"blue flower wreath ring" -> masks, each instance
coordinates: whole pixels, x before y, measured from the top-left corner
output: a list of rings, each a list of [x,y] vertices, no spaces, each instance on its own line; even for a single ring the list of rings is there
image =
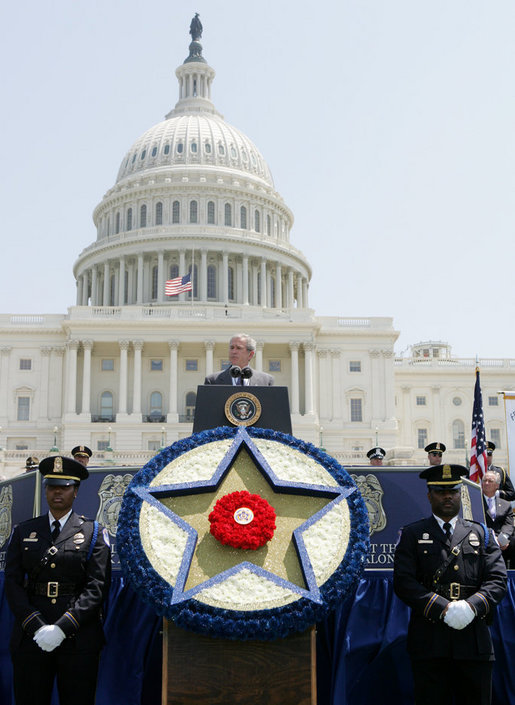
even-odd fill
[[[156,612],[184,628],[212,636],[240,640],[254,639],[271,640],[308,628],[353,595],[364,566],[369,547],[369,525],[365,503],[349,475],[337,461],[311,444],[280,432],[257,428],[221,427],[190,436],[161,451],[135,475],[124,496],[117,531],[118,551],[125,576],[142,600],[151,604]],[[277,528],[272,539],[261,548],[250,551],[223,545],[210,534],[208,517],[218,499],[232,491],[247,490],[262,496],[275,508]]]

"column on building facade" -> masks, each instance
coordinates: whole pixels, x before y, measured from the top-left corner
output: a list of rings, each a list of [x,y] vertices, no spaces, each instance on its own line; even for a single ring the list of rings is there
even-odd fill
[[[267,307],[267,272],[266,259],[261,257],[261,269],[260,282],[261,296],[259,304],[263,308]]]
[[[170,376],[169,399],[169,404],[168,421],[170,422],[177,421],[178,397],[178,357],[179,341],[173,340],[169,340],[170,360]]]
[[[109,277],[110,271],[109,262],[104,262],[103,289],[103,299],[102,306],[109,306],[110,302],[109,296],[110,286],[110,275]]]
[[[371,419],[374,421],[382,420],[381,407],[382,409],[381,395],[384,394],[383,383],[380,366],[380,361],[381,351],[377,349],[371,349],[369,352],[371,367],[371,381],[370,385],[371,395],[371,403],[370,407],[371,415]]]
[[[404,385],[401,387],[402,393],[401,440],[401,446],[411,447],[412,446],[417,448],[418,444],[418,439],[413,439],[413,433],[414,431],[412,427],[413,423],[411,409],[411,385]]]
[[[332,392],[332,420],[337,420],[342,418],[341,393],[340,382],[341,378],[340,369],[340,350],[334,348],[331,352],[331,372],[332,382],[331,386]]]
[[[138,254],[137,261],[137,283],[136,304],[141,305],[143,301],[143,287],[144,279],[143,275],[144,267],[144,259],[143,254]]]
[[[9,380],[9,367],[11,346],[2,346],[0,349],[0,360],[1,364],[0,377],[0,415],[7,420],[8,414],[8,410],[9,388],[8,384]]]
[[[125,340],[119,340],[120,354],[120,365],[119,388],[119,393],[118,414],[127,414],[127,398],[128,382],[127,378],[128,368],[128,355],[129,341]]]
[[[229,267],[228,263],[229,259],[228,251],[224,251],[222,254],[222,302],[227,305],[229,302],[228,290],[229,282],[228,271]]]
[[[133,340],[134,358],[133,385],[133,404],[132,413],[137,415],[142,413],[141,404],[142,376],[142,352],[144,344],[142,340]]]
[[[67,344],[67,367],[66,412],[70,414],[76,414],[76,396],[77,374],[77,354],[79,342],[76,340],[70,340]]]
[[[287,308],[294,308],[294,274],[293,269],[290,268],[288,271],[287,295]]]
[[[181,249],[179,252],[179,276],[184,277],[186,274],[186,264],[185,251]],[[186,293],[182,293],[178,295],[179,301],[184,302],[186,299]]]
[[[48,397],[50,377],[50,357],[52,348],[49,346],[43,346],[40,350],[41,354],[40,399],[40,406],[39,417],[44,420],[49,418],[49,397]]]
[[[98,305],[98,270],[96,264],[92,268],[92,274],[91,297],[91,305],[94,306]]]
[[[289,343],[291,362],[291,414],[299,414],[299,364],[298,357],[299,343],[294,341]]]
[[[314,343],[310,342],[303,343],[305,359],[305,414],[314,414],[313,397],[313,352],[315,348]]]
[[[432,432],[434,437],[427,440],[430,441],[444,442],[449,449],[451,448],[451,443],[449,438],[443,438],[447,436],[443,428],[440,391],[441,389],[440,385],[432,385],[431,389],[432,393],[432,401],[431,401],[433,412],[434,425]]]
[[[252,265],[252,292],[251,301],[252,305],[257,306],[259,305],[258,288],[258,267],[254,262]]]
[[[302,292],[303,294],[302,281],[302,275],[299,273],[297,273],[297,308],[301,309],[302,308],[304,307]]]
[[[242,260],[242,302],[244,306],[249,305],[249,270],[248,266],[249,264],[248,255],[243,255]]]
[[[302,278],[303,304],[304,309],[309,307],[308,298],[308,282],[306,278]]]
[[[331,419],[331,404],[332,400],[330,394],[331,389],[330,384],[329,359],[329,351],[326,349],[318,349],[319,367],[319,393],[320,397],[319,402],[319,409],[320,419]]]
[[[76,281],[76,305],[79,306],[82,304],[82,277],[80,276],[79,275]]]
[[[394,374],[394,369],[393,365],[394,353],[392,349],[385,349],[382,351],[383,355],[383,368],[384,390],[384,419],[387,420],[395,418],[395,397]]]
[[[164,253],[161,249],[158,253],[158,263],[157,292],[157,299],[158,303],[164,303]]]
[[[276,297],[275,304],[276,308],[283,309],[282,290],[282,268],[280,264],[276,264],[276,276],[275,281]]]
[[[48,403],[49,417],[60,419],[63,415],[63,404],[65,404],[63,385],[65,381],[64,362],[66,349],[65,346],[53,346],[50,361],[49,380],[58,380],[60,382],[49,384],[49,396]]]
[[[129,260],[128,267],[127,293],[127,304],[134,304],[134,270],[135,272],[134,264],[134,260]]]
[[[81,306],[88,306],[88,299],[89,277],[88,272],[84,272],[81,276],[82,296]]]
[[[255,365],[256,371],[263,372],[263,356],[264,342],[260,341],[257,341],[256,346],[256,356]]]
[[[205,341],[205,364],[206,376],[213,374],[214,368],[213,352],[215,345],[214,341]]]
[[[93,346],[93,340],[83,340],[82,345],[84,354],[83,363],[83,376],[82,399],[82,414],[91,414],[90,406],[91,402],[91,354]]]
[[[201,254],[200,271],[200,301],[205,303],[207,300],[207,252],[206,248],[202,248],[200,254]]]

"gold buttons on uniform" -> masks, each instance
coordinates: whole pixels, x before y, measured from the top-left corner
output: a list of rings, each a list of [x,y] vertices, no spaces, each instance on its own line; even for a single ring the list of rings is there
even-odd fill
[[[54,597],[51,601],[52,604],[56,604],[56,600]]]
[[[56,564],[54,563],[53,562],[50,566],[52,569],[56,567]]]
[[[455,565],[454,568],[455,571],[458,571],[459,570],[459,566],[457,565]]]

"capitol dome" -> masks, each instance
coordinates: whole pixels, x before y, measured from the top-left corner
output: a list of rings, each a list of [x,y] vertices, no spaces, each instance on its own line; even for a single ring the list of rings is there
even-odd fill
[[[188,57],[176,70],[180,95],[175,106],[162,121],[150,128],[134,142],[122,160],[115,183],[95,209],[93,217],[97,232],[96,242],[83,250],[73,267],[77,283],[77,304],[83,306],[170,305],[177,307],[192,300],[211,306],[256,306],[259,310],[278,309],[287,317],[293,308],[308,310],[307,297],[311,268],[303,254],[289,243],[294,216],[275,188],[269,167],[254,143],[238,129],[225,122],[210,98],[215,72],[202,55],[201,24],[200,29],[193,32]],[[165,294],[165,281],[189,274],[192,281],[192,292],[171,297]]]

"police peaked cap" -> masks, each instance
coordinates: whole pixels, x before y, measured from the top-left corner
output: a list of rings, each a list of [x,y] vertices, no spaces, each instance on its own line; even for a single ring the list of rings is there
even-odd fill
[[[74,447],[71,452],[71,454],[74,458],[76,456],[91,457],[92,455],[92,450],[86,446],[82,445],[81,445]]]
[[[418,477],[426,480],[429,487],[440,487],[448,489],[453,489],[459,487],[462,481],[462,476],[468,474],[468,470],[463,466],[456,464],[443,464],[441,465],[431,466],[421,472]]]
[[[491,441],[487,441],[486,446],[487,446],[487,450],[492,452],[494,451],[496,447],[494,443]]]
[[[424,449],[425,452],[437,451],[442,453],[446,451],[446,446],[442,443],[436,442],[435,442],[428,444]]]
[[[369,459],[374,458],[384,458],[386,454],[386,452],[383,448],[379,447],[374,447],[367,452],[367,456]]]
[[[61,456],[51,456],[42,460],[39,465],[39,470],[42,474],[45,485],[62,485],[66,486],[75,485],[79,485],[82,480],[86,480],[89,475],[87,468],[77,461],[67,457]]]

